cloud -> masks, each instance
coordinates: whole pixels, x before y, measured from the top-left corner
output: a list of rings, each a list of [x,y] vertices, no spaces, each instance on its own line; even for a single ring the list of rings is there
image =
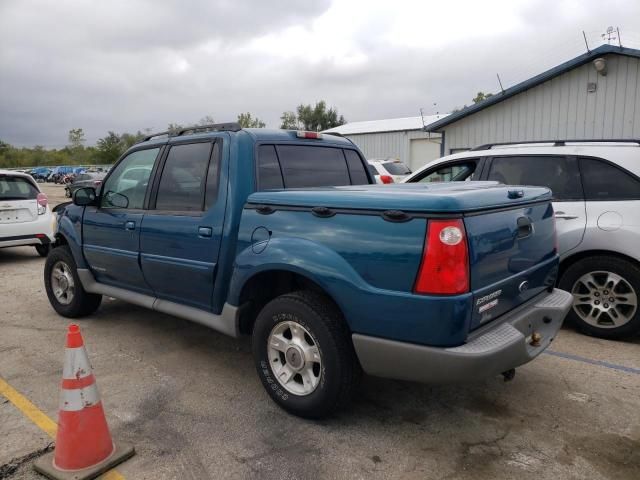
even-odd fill
[[[469,102],[478,90],[497,92],[497,72],[506,87],[584,52],[581,30],[586,29],[593,42],[606,27],[602,19],[620,27],[626,44],[640,49],[640,3],[636,1],[518,0],[507,2],[450,1],[443,4],[410,0],[382,1],[227,0],[106,2],[5,0],[0,3],[0,138],[16,145],[64,146],[69,128],[83,127],[90,144],[110,130],[119,132],[150,128],[158,131],[171,122],[190,123],[210,114],[218,121],[233,121],[238,113],[248,110],[277,128],[281,111],[295,109],[296,104],[325,99],[351,121],[417,115],[422,106],[427,113],[444,112]]]

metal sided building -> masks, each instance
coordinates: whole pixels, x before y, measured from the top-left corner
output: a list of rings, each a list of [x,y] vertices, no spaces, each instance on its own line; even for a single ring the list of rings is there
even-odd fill
[[[429,162],[440,157],[441,145],[441,134],[425,132],[424,126],[445,117],[447,115],[432,115],[371,121],[353,122],[324,131],[338,133],[348,138],[356,144],[364,154],[367,159],[382,158],[395,158],[402,161],[414,171]]]
[[[446,155],[490,143],[569,139],[621,139],[640,138],[640,50],[608,45],[603,45],[478,103],[450,115],[427,126],[424,131],[441,133],[443,139],[441,155]]]

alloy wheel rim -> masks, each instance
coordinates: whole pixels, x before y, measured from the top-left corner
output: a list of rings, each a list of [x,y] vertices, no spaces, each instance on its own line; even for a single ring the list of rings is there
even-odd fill
[[[51,272],[51,285],[54,296],[58,302],[64,305],[70,304],[73,300],[75,293],[75,283],[70,269],[68,265],[62,261],[58,261],[54,265]]]
[[[582,275],[574,284],[571,291],[574,298],[573,303],[573,310],[585,323],[598,328],[615,328],[623,326],[634,318],[638,304],[637,294],[629,282],[624,278],[616,273],[605,271],[594,271]]]
[[[280,385],[290,393],[301,396],[309,395],[316,389],[320,382],[322,371],[322,359],[317,343],[309,331],[297,322],[289,321],[283,321],[274,326],[268,338],[268,356],[272,372]]]

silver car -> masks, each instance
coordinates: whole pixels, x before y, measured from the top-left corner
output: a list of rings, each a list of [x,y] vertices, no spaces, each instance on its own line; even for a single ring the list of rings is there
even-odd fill
[[[513,185],[542,185],[552,188],[561,261],[559,276],[559,287],[574,294],[574,303],[567,319],[585,333],[604,338],[624,338],[640,332],[640,314],[638,307],[640,292],[640,141],[560,141],[483,145],[472,150],[443,157],[428,164],[408,177],[405,182],[428,182],[490,180]]]

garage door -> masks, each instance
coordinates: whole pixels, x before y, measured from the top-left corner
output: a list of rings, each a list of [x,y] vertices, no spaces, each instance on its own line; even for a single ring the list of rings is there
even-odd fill
[[[412,139],[410,142],[410,168],[414,171],[431,161],[440,157],[440,144],[433,140],[425,139]]]

